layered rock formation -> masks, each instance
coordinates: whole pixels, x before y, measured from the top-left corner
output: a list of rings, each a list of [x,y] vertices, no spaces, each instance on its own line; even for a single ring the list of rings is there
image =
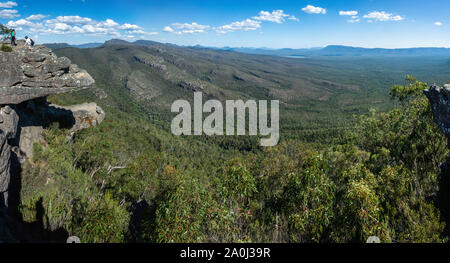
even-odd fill
[[[19,118],[17,114],[14,109],[9,106],[5,106],[0,108],[0,207],[3,206],[7,207],[8,195],[9,184],[10,180],[11,158],[11,147],[12,149],[11,141],[16,137]]]
[[[41,135],[43,128],[54,122],[59,122],[61,127],[69,129],[72,133],[102,123],[106,113],[94,103],[65,107],[48,104],[45,98],[49,95],[78,91],[84,89],[91,88],[94,83],[93,78],[84,70],[75,65],[67,58],[59,58],[49,49],[43,46],[37,46],[32,49],[26,48],[23,41],[18,41],[12,52],[0,52],[0,208],[8,207],[8,196],[11,174],[12,157],[23,160],[32,156],[34,142],[44,143]]]
[[[86,71],[79,69],[77,65],[72,65],[70,60],[64,57],[60,58],[53,54],[51,50],[43,46],[37,46],[31,50],[25,47],[22,41],[19,41],[13,52],[2,52],[0,58],[0,104],[18,104],[25,101],[50,95],[75,91],[82,89],[89,88],[94,84],[94,80]]]

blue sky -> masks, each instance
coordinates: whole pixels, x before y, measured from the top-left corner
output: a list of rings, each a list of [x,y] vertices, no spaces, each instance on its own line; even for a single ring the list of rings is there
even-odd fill
[[[332,44],[368,47],[381,47],[388,48],[433,46],[440,47],[450,47],[450,0],[435,0],[431,1],[417,0],[350,0],[268,1],[264,0],[252,1],[241,0],[213,1],[130,0],[126,1],[110,0],[51,0],[47,1],[27,0],[0,0],[0,23],[16,28],[20,38],[28,34],[40,43],[63,42],[74,44],[93,42],[101,42],[113,38],[119,38],[132,41],[142,39],[185,45],[195,45],[214,46],[288,48],[305,48],[326,46]]]

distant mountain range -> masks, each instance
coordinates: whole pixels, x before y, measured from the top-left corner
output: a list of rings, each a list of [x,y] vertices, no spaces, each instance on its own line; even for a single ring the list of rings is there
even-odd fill
[[[237,47],[222,47],[224,48],[198,46],[192,46],[189,48],[198,49],[207,49],[229,51],[251,54],[276,56],[287,57],[296,57],[300,58],[313,57],[419,57],[424,56],[431,57],[435,56],[442,57],[442,56],[450,58],[450,48],[427,47],[421,48],[408,48],[394,49],[372,48],[365,48],[345,46],[335,45],[330,45],[323,48],[299,49],[284,48],[284,49],[255,48]],[[117,39],[113,39],[102,43],[91,43],[79,45],[72,45],[65,43],[61,43],[43,44],[46,46],[54,50],[71,47],[83,49],[88,48],[96,48],[105,45],[117,44],[134,45],[146,46],[150,44],[162,44],[157,42],[151,41],[141,40],[133,42],[129,42]],[[168,46],[172,44],[164,44]]]
[[[72,45],[65,43],[47,43],[43,45],[51,49],[55,50],[59,49],[72,47],[77,48],[83,49],[88,48],[96,48],[101,46],[105,44],[103,43],[91,43],[76,45]]]
[[[243,48],[229,48],[226,50],[250,54],[271,55],[289,57],[409,57],[432,56],[446,56],[450,57],[450,48],[410,48],[394,49],[372,48],[365,48],[331,45],[324,48],[300,49],[288,49],[290,48],[272,50],[274,49]]]

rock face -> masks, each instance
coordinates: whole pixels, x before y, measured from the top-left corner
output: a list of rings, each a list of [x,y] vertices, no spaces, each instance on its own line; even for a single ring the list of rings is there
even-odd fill
[[[104,120],[105,116],[105,112],[95,103],[84,103],[84,104],[69,106],[65,107],[56,105],[49,105],[54,108],[58,110],[56,112],[60,111],[70,112],[75,120],[75,124],[73,126],[70,130],[72,133],[95,126],[99,124]],[[58,115],[55,113],[56,117]]]
[[[106,115],[104,111],[95,103],[86,103],[78,105],[66,106],[67,107],[47,103],[44,99],[44,101],[35,100],[29,102],[18,109],[18,113],[20,117],[18,132],[16,139],[15,145],[19,146],[18,155],[20,162],[33,157],[33,148],[35,142],[45,145],[47,145],[42,135],[43,129],[53,123],[59,123],[59,127],[67,129],[70,131],[70,135],[67,139],[71,139],[76,132],[98,125],[103,121]]]
[[[3,205],[7,207],[8,196],[8,192],[10,179],[11,155],[11,142],[15,137],[17,132],[17,128],[19,120],[18,116],[14,109],[9,106],[5,106],[0,109],[0,207]]]
[[[92,87],[94,80],[88,73],[75,65],[67,58],[59,58],[49,49],[43,46],[37,46],[32,49],[26,48],[23,41],[17,41],[17,46],[13,48],[13,52],[0,52],[0,218],[2,209],[8,208],[8,194],[10,185],[12,158],[22,160],[32,156],[34,143],[39,142],[45,144],[42,137],[43,128],[54,122],[59,122],[61,127],[69,129],[72,133],[102,123],[106,113],[94,103],[67,107],[51,105],[45,100],[48,95],[76,91]],[[0,232],[0,241],[3,239]]]
[[[50,95],[75,91],[82,89],[89,88],[94,84],[94,80],[86,71],[79,69],[77,65],[72,65],[70,60],[64,57],[60,58],[53,54],[51,50],[43,46],[37,46],[31,50],[24,46],[24,41],[19,41],[13,52],[1,52],[0,57],[0,104],[18,104],[25,101]]]
[[[425,90],[425,94],[429,100],[433,110],[435,122],[437,123],[445,135],[450,139],[450,84],[445,84],[444,88],[436,86],[432,86],[427,90]]]

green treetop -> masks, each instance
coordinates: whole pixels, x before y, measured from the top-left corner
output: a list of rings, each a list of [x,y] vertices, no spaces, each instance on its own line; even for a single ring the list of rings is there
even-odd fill
[[[10,29],[2,24],[0,24],[0,36],[3,37],[9,35],[10,31]]]

